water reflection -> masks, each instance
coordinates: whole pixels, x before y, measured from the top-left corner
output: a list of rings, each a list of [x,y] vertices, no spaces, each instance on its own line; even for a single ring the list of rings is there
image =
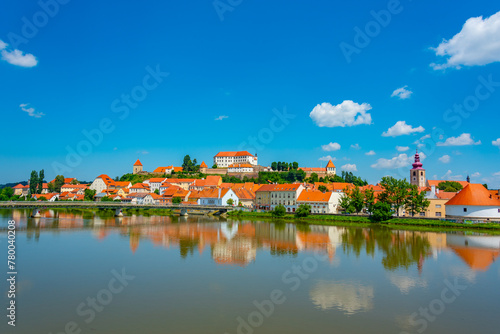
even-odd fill
[[[374,288],[371,286],[366,286],[359,283],[335,282],[320,281],[310,290],[310,298],[316,306],[324,310],[333,308],[338,309],[346,314],[353,314],[364,311],[367,311],[373,308]]]
[[[232,265],[244,267],[258,259],[258,250],[263,250],[274,256],[296,257],[300,252],[316,252],[327,255],[331,263],[339,250],[345,254],[359,257],[363,254],[374,258],[376,253],[382,254],[381,263],[386,270],[395,274],[389,275],[389,279],[404,295],[415,287],[426,287],[426,282],[416,277],[397,274],[396,270],[415,268],[422,274],[425,261],[430,257],[437,258],[442,251],[453,251],[472,271],[486,271],[500,254],[500,237],[458,233],[438,233],[395,230],[381,227],[367,228],[345,227],[246,221],[236,221],[198,216],[185,217],[148,215],[143,212],[115,218],[112,210],[87,211],[83,210],[43,210],[41,218],[29,218],[30,210],[0,210],[0,216],[9,219],[14,219],[18,224],[18,229],[25,230],[29,240],[39,241],[43,230],[63,231],[67,230],[90,229],[97,240],[104,242],[109,234],[117,234],[129,239],[130,250],[133,255],[140,250],[143,243],[148,242],[159,247],[169,248],[174,247],[178,248],[180,257],[185,259],[209,251],[214,262],[219,265]],[[5,232],[6,225],[0,225],[0,229]]]

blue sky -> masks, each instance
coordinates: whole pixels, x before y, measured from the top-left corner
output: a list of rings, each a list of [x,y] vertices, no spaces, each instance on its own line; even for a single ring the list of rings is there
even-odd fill
[[[33,1],[17,1],[0,13],[0,79],[2,124],[7,132],[0,144],[0,183],[26,180],[33,169],[45,169],[46,178],[51,179],[60,173],[83,180],[92,180],[102,172],[114,177],[130,171],[136,159],[141,159],[146,170],[169,165],[180,165],[185,154],[210,164],[217,151],[244,149],[257,153],[261,164],[267,165],[274,161],[298,161],[301,166],[324,166],[331,155],[338,170],[351,170],[375,184],[384,174],[407,178],[412,154],[420,144],[429,178],[464,179],[469,173],[474,181],[500,188],[500,140],[499,121],[500,90],[500,7],[489,1],[460,2],[402,1],[309,2],[228,0],[187,2],[155,1],[85,2],[54,0],[44,7]],[[93,135],[89,141],[84,131]]]

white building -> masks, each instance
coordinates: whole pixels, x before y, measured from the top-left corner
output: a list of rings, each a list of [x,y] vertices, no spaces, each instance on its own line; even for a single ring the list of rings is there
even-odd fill
[[[445,203],[446,209],[446,217],[454,218],[487,219],[500,220],[500,200],[486,189],[482,184],[469,184],[451,199]]]
[[[214,156],[214,164],[221,168],[226,168],[233,164],[249,164],[254,166],[258,165],[257,159],[257,155],[253,155],[246,151],[233,151],[229,152],[220,152]]]
[[[303,190],[300,194],[297,200],[297,205],[306,204],[311,205],[311,213],[322,213],[329,214],[338,212],[339,202],[342,193],[334,192],[323,192],[316,190]]]
[[[233,206],[238,206],[239,202],[238,198],[232,189],[226,188],[220,188],[216,189],[207,189],[202,192],[200,196],[199,203],[201,205],[228,206],[227,201],[232,198],[233,202]]]
[[[279,184],[270,190],[270,194],[271,210],[274,210],[275,206],[281,205],[285,206],[287,212],[295,212],[297,207],[297,200],[300,194],[304,190],[304,186],[301,184]]]
[[[150,189],[150,192],[155,192],[155,190],[157,190],[159,191],[162,184],[164,182],[168,179],[165,178],[153,178],[146,180],[142,183],[149,185]]]
[[[232,164],[228,166],[228,172],[231,173],[253,173],[254,171],[254,167],[251,165],[247,163],[239,163],[235,164]]]
[[[95,190],[97,195],[103,191],[103,190],[107,190],[113,187],[114,183],[114,179],[113,181],[108,175],[102,174],[95,179],[90,186],[89,189],[94,190]]]

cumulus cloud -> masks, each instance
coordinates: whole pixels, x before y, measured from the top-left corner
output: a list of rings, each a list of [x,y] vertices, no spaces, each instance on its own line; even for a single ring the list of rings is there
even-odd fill
[[[492,145],[495,146],[499,147],[500,149],[500,138],[497,139],[493,141],[492,140]]]
[[[3,60],[13,65],[24,67],[33,67],[37,65],[38,61],[33,54],[25,53],[23,51],[16,49],[11,50],[8,48],[8,44],[0,40],[0,47],[2,59]]]
[[[223,115],[219,116],[216,118],[215,119],[216,121],[220,121],[229,117],[229,116],[228,116]]]
[[[450,170],[448,170],[441,178],[441,179],[448,180],[462,180],[464,179],[463,175],[453,175],[453,172]]]
[[[371,114],[367,113],[367,111],[373,108],[367,103],[358,104],[350,100],[344,100],[341,104],[335,105],[328,103],[319,104],[311,111],[310,116],[313,121],[320,127],[343,127],[350,126],[348,127],[364,124],[371,124]]]
[[[435,52],[437,56],[445,57],[445,63],[441,64],[432,63],[431,65],[435,70],[444,69],[450,67],[460,68],[462,66],[466,66],[485,65],[491,63],[500,61],[500,11],[487,18],[483,19],[483,16],[469,18],[463,26],[461,31],[454,36],[449,40],[443,40],[436,48],[432,48]]]
[[[352,144],[350,147],[356,150],[362,149],[361,148],[360,146],[357,142],[356,144]]]
[[[341,168],[346,171],[353,172],[357,171],[357,167],[356,164],[346,164],[341,167]]]
[[[391,95],[391,97],[397,97],[401,99],[408,99],[411,95],[413,92],[407,89],[408,86],[406,85],[404,86],[393,91],[393,92]]]
[[[404,135],[408,135],[414,133],[419,133],[425,131],[425,129],[421,126],[414,128],[410,125],[406,124],[406,122],[404,121],[398,121],[394,126],[390,127],[387,131],[382,134],[382,136],[387,137],[394,137]]]
[[[496,172],[491,175],[495,176],[500,176],[500,171],[498,172]]]
[[[379,158],[376,163],[371,165],[372,168],[381,169],[395,169],[407,166],[409,165],[411,161],[411,157],[404,153],[403,153],[390,159],[383,158]]]
[[[335,151],[340,150],[341,146],[341,145],[335,142],[330,142],[329,144],[323,145],[321,146],[323,151]]]
[[[328,161],[330,160],[335,161],[336,159],[337,158],[330,156],[332,155],[326,155],[328,156],[324,156],[318,159],[320,161]]]
[[[457,137],[451,137],[447,138],[445,142],[439,142],[438,141],[437,146],[463,146],[474,145],[478,145],[482,144],[480,140],[476,142],[473,140],[470,133],[464,133]]]
[[[149,154],[149,152],[144,150],[137,151],[138,154],[142,154],[145,155]]]
[[[396,146],[396,150],[400,152],[403,152],[409,150],[409,147],[407,146]]]
[[[474,173],[470,176],[473,177],[477,177],[481,176],[481,173],[477,172]]]
[[[36,112],[34,108],[33,107],[29,107],[29,104],[20,104],[20,109],[28,113],[29,116],[36,118],[40,118],[43,116],[45,116],[45,114],[41,112]]]
[[[445,163],[445,164],[450,162],[451,161],[451,157],[448,155],[444,155],[438,159],[440,162]]]
[[[372,156],[372,155],[376,155],[375,151],[371,150],[367,152],[366,151],[365,155]]]
[[[379,158],[376,163],[371,165],[372,168],[381,169],[395,169],[405,167],[409,165],[415,161],[413,155],[409,156],[405,153],[402,153],[390,159]],[[419,152],[420,160],[423,161],[427,158],[424,152]]]

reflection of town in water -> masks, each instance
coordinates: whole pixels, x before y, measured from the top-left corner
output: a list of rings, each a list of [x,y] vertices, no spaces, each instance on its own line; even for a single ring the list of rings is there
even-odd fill
[[[330,226],[250,221],[241,221],[195,216],[186,217],[170,216],[148,216],[132,214],[124,217],[115,217],[109,212],[88,212],[49,210],[44,210],[41,218],[30,218],[27,210],[9,211],[10,217],[19,223],[19,230],[26,229],[27,237],[38,240],[43,229],[69,230],[74,229],[92,229],[96,238],[104,242],[107,236],[114,233],[129,238],[130,249],[133,254],[139,250],[142,243],[150,242],[156,246],[168,248],[175,247],[179,249],[180,257],[185,258],[209,251],[214,262],[221,265],[245,266],[256,260],[258,250],[267,251],[273,256],[296,256],[300,252],[316,252],[328,255],[329,260],[333,261],[337,251],[358,257],[363,253],[373,256],[377,252],[383,253],[382,264],[386,270],[393,271],[400,268],[408,269],[417,266],[419,273],[423,270],[426,259],[438,257],[442,251],[450,251],[457,255],[473,271],[486,271],[500,254],[500,237],[458,232],[441,233],[395,230],[383,227],[367,228]],[[348,291],[346,287],[338,286],[339,291]]]

